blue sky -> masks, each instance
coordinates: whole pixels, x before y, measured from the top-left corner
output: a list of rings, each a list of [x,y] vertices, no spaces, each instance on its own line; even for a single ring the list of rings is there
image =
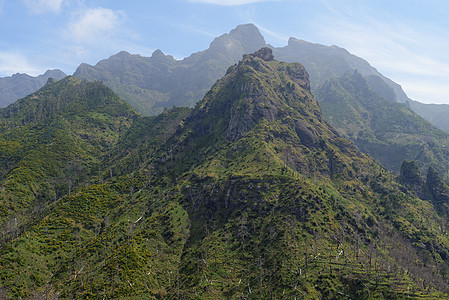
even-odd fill
[[[449,0],[433,0],[272,0],[126,0],[0,0],[0,77],[9,76],[15,73],[41,74],[47,69],[58,68],[71,75],[81,62],[93,64],[122,50],[149,57],[153,51],[158,49],[179,59],[207,48],[214,37],[228,32],[239,24],[252,23],[259,27],[267,42],[275,46],[286,46],[289,36],[327,45],[337,45],[365,59],[383,74],[402,85],[407,94],[413,99],[429,103],[449,103]]]

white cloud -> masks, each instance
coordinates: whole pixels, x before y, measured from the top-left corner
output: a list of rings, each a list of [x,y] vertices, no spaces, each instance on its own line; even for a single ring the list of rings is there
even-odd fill
[[[25,5],[32,14],[42,14],[50,12],[53,13],[58,13],[61,11],[62,3],[63,5],[63,0],[22,0]]]
[[[1,76],[9,76],[16,73],[26,73],[34,76],[39,74],[39,69],[34,66],[29,62],[25,56],[17,52],[0,52],[0,72]]]
[[[196,3],[201,3],[218,5],[227,6],[234,6],[250,4],[261,2],[276,2],[281,0],[189,0],[189,2]]]
[[[121,13],[113,11],[114,10],[103,8],[95,8],[93,9],[88,9],[81,12],[68,26],[69,37],[74,39],[77,43],[91,43],[97,41],[98,38],[103,39],[114,33],[121,21]]]

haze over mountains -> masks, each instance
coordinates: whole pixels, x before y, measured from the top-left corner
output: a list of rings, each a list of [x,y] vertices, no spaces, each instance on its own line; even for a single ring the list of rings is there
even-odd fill
[[[160,113],[165,107],[178,106],[192,106],[201,99],[204,94],[217,79],[221,77],[229,66],[237,62],[243,54],[253,52],[267,45],[256,26],[249,24],[238,26],[229,33],[216,38],[212,41],[209,48],[203,51],[195,53],[185,59],[177,61],[172,56],[163,54],[160,50],[155,51],[151,57],[145,57],[138,55],[132,55],[123,51],[92,66],[82,63],[75,72],[74,76],[84,79],[93,80],[101,80],[114,90],[119,96],[145,115],[152,115]],[[345,72],[356,70],[365,77],[370,87],[379,95],[388,100],[395,102],[410,103],[410,107],[427,120],[439,128],[449,132],[449,123],[440,111],[445,111],[446,105],[437,106],[425,104],[410,100],[399,85],[381,74],[366,61],[337,46],[327,46],[311,43],[294,38],[290,38],[286,47],[271,47],[276,59],[289,62],[300,62],[305,66],[309,73],[313,90],[329,78],[342,76]],[[41,75],[34,85],[29,83],[30,77],[14,75],[14,80],[7,78],[0,79],[0,87],[3,92],[1,97],[0,107],[10,103],[36,90],[44,84],[49,76]],[[62,78],[63,74],[52,74],[57,79]],[[20,88],[17,86],[20,78]]]
[[[181,61],[177,61],[158,50],[150,57],[143,57],[122,52],[98,63],[95,67],[83,64],[75,71],[74,76],[91,80],[95,79],[103,81],[112,88],[124,99],[130,103],[145,115],[159,113],[164,107],[177,106],[191,106],[199,100],[216,79],[223,75],[227,68],[238,61],[243,54],[253,52],[267,45],[256,26],[250,24],[240,25],[229,33],[214,39],[207,50],[195,53]],[[279,48],[272,47],[275,58],[283,61],[303,63],[310,74],[312,90],[331,77],[338,77],[351,70],[357,70],[363,75],[371,78],[372,88],[376,90],[383,95],[388,96],[390,101],[406,102],[408,99],[400,86],[382,75],[364,60],[351,54],[345,50],[336,46],[328,47],[291,38],[287,46]]]
[[[0,78],[0,107],[4,107],[14,102],[19,99],[24,97],[34,92],[42,87],[46,83],[49,78],[53,78],[57,80],[64,78],[66,75],[63,71],[57,70],[48,70],[43,74],[36,77],[33,77],[26,74],[15,74],[10,77],[6,77]]]
[[[408,99],[400,86],[381,74],[366,61],[337,46],[330,47],[290,38],[287,46],[277,48],[268,45],[272,50],[275,58],[289,62],[300,62],[305,66],[310,78],[311,90],[321,104],[325,118],[343,135],[353,141],[361,150],[374,157],[390,170],[398,174],[403,159],[416,160],[422,173],[426,174],[428,166],[434,166],[445,179],[449,179],[449,162],[447,155],[448,136],[434,128],[409,109],[413,108],[441,129],[449,128],[449,119],[445,117],[445,106],[424,104]],[[110,87],[123,99],[145,115],[154,115],[171,106],[193,106],[201,98],[217,79],[224,75],[227,68],[238,61],[244,53],[252,53],[267,44],[255,25],[249,24],[238,26],[230,32],[214,39],[208,49],[193,54],[182,60],[177,60],[157,49],[150,58],[121,52],[92,66],[82,63],[75,72],[74,76],[89,80],[100,80]],[[32,78],[26,75],[16,75],[10,78],[3,78],[4,90],[13,88],[12,82],[24,82],[25,88]],[[52,73],[56,79],[65,75],[61,72],[49,72],[34,79],[34,86],[43,85],[44,80]],[[351,75],[355,71],[362,76],[357,79]],[[11,93],[6,92],[3,96],[8,97]]]

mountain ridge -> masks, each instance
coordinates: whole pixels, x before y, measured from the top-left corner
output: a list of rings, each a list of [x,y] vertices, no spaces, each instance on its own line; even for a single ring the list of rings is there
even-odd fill
[[[256,27],[250,24],[240,25],[228,34],[224,34],[214,39],[207,50],[194,53],[179,61],[163,54],[161,50],[156,50],[151,57],[143,57],[139,55],[129,55],[125,52],[112,56],[107,60],[103,60],[95,66],[84,64],[75,71],[74,76],[91,80],[96,79],[101,80],[114,89],[121,97],[139,110],[143,115],[156,114],[162,111],[164,107],[179,106],[193,106],[219,77],[223,76],[227,68],[238,61],[244,53],[256,51],[265,45],[264,39]],[[108,68],[116,68],[122,74],[118,82],[114,77],[113,69]],[[123,73],[123,69],[127,70],[131,77]],[[128,65],[126,59],[130,59],[132,63]],[[247,40],[252,41],[248,44]],[[196,88],[191,89],[192,85]]]
[[[432,297],[447,298],[449,244],[447,220],[438,215],[432,203],[403,193],[394,176],[340,135],[322,118],[320,106],[311,93],[308,75],[301,64],[275,61],[268,47],[246,56],[227,72],[192,110],[173,108],[156,117],[140,117],[100,82],[89,83],[72,77],[51,84],[36,94],[49,95],[48,101],[58,100],[50,95],[65,82],[83,95],[82,86],[92,87],[88,95],[98,96],[101,90],[114,99],[93,96],[90,101],[116,100],[118,115],[128,108],[129,117],[121,130],[114,130],[112,152],[100,151],[103,168],[89,175],[86,182],[48,204],[33,221],[17,228],[12,214],[5,224],[7,239],[0,245],[0,292],[8,297],[113,298],[251,298],[302,297],[313,299],[348,297],[353,298],[368,297],[394,299]],[[94,128],[111,128],[104,114],[96,117]],[[27,127],[17,118],[17,128]],[[120,168],[132,160],[132,168]],[[32,96],[22,101],[34,102]]]
[[[102,61],[97,67],[101,67],[103,75],[94,70],[95,67],[82,63],[73,75],[92,80],[96,79],[105,81],[112,89],[144,115],[154,115],[160,113],[164,107],[179,106],[186,106],[193,107],[195,102],[199,101],[215,80],[222,76],[228,67],[239,60],[242,54],[255,51],[266,45],[263,37],[255,26],[251,24],[237,26],[228,33],[214,39],[211,43],[209,49],[195,53],[179,61],[174,60],[171,56],[166,56],[159,50],[155,51],[156,60],[165,61],[165,66],[155,70],[162,76],[158,84],[150,86],[145,82],[158,80],[151,76],[142,82],[136,81],[136,77],[145,77],[149,71],[142,72],[141,68],[127,67],[125,61],[128,56],[132,61],[137,59],[124,51],[110,57],[116,65],[120,59],[122,68],[134,74],[130,78],[124,77],[117,79],[106,71],[107,59]],[[275,57],[280,60],[301,62],[305,65],[311,75],[312,87],[316,87],[332,76],[342,76],[345,71],[357,69],[366,77],[370,85],[379,95],[393,102],[411,103],[411,108],[427,120],[448,133],[449,127],[440,110],[435,111],[432,105],[411,101],[399,85],[381,74],[364,60],[351,54],[346,50],[337,46],[325,46],[291,37],[286,46],[277,48],[270,46],[276,52]],[[13,95],[9,93],[3,93],[6,102],[10,103],[27,94]],[[141,65],[146,65],[147,69],[151,68],[150,58],[139,55]],[[183,67],[175,68],[180,75],[161,75],[165,72],[173,72],[173,64]],[[182,68],[190,68],[191,72],[198,75],[190,76],[183,73]],[[322,65],[324,61],[328,61],[327,67]],[[35,87],[27,93],[34,91],[39,87]],[[192,77],[186,81],[185,77]],[[202,66],[193,66],[198,63]],[[117,71],[121,73],[120,66]],[[327,68],[326,72],[322,71]]]
[[[58,69],[54,69],[52,70],[48,70],[43,74],[39,75],[35,77],[25,74],[21,74],[17,73],[9,77],[4,77],[0,78],[0,107],[4,107],[12,103],[18,99],[22,98],[34,92],[40,88],[46,83],[49,78],[53,78],[57,80],[61,79],[68,75]]]
[[[359,72],[345,73],[342,77],[330,79],[317,88],[315,94],[327,120],[345,136],[352,140],[362,151],[372,156],[388,169],[399,175],[399,173],[403,160],[416,160],[422,173],[425,174],[430,165],[438,170],[447,182],[448,178],[447,168],[449,164],[446,146],[449,141],[449,135],[433,126],[415,113],[405,104],[388,101],[375,93],[370,87],[366,79]]]

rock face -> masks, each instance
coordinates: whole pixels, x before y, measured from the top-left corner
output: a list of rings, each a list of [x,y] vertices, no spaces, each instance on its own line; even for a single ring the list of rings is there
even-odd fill
[[[416,162],[414,161],[405,160],[401,165],[400,174],[398,179],[400,183],[404,185],[418,197],[422,199],[427,199],[427,192],[426,188],[425,183],[422,177],[418,166]]]
[[[18,99],[22,98],[36,91],[40,88],[46,83],[49,78],[53,78],[59,80],[65,77],[67,75],[65,73],[59,70],[55,69],[56,70],[48,70],[43,74],[36,77],[33,77],[26,74],[16,74],[10,77],[0,78],[0,107],[4,107],[12,103]]]
[[[346,173],[344,164],[334,152],[326,148],[326,143],[322,142],[322,137],[338,139],[338,135],[322,120],[320,107],[310,92],[310,85],[307,72],[303,66],[297,63],[289,64],[273,60],[272,51],[268,48],[263,48],[253,54],[245,55],[237,65],[229,68],[225,76],[215,84],[202,101],[198,103],[192,114],[183,125],[190,128],[191,137],[184,140],[189,141],[196,139],[219,140],[224,138],[227,142],[236,143],[253,136],[259,130],[263,140],[270,142],[285,138],[295,145],[295,150],[285,150],[285,160],[291,168],[306,173],[319,169],[328,174],[338,174],[341,170],[348,177],[351,172]],[[305,160],[299,157],[305,156],[309,157],[313,151],[318,151],[321,155],[310,156],[310,160]],[[332,172],[327,168],[332,165]],[[362,153],[354,153],[356,157]]]

